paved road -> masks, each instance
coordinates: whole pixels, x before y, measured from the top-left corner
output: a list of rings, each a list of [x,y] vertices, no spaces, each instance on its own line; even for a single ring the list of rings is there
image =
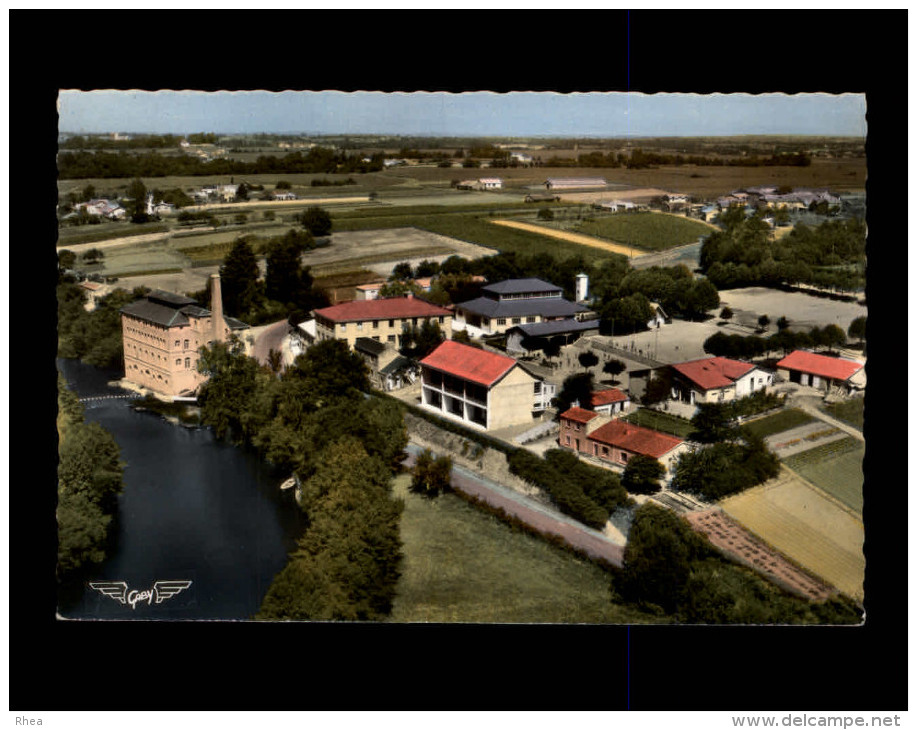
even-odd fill
[[[525,496],[480,477],[461,467],[454,465],[451,478],[452,488],[480,499],[492,506],[500,508],[542,533],[559,536],[570,545],[593,557],[605,560],[619,567],[623,565],[623,546],[612,542],[600,532],[593,530],[549,509]],[[407,466],[412,465],[420,447],[409,443],[407,450],[409,455],[405,462]]]
[[[252,350],[251,356],[255,358],[260,364],[268,364],[268,354],[271,349],[281,351],[282,343],[288,332],[289,326],[287,320],[283,320],[258,328],[254,334],[255,340]]]

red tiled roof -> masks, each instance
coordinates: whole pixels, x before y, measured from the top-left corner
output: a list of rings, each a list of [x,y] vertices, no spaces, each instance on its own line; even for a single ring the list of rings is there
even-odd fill
[[[844,381],[863,368],[863,364],[855,361],[821,355],[801,350],[796,350],[778,362],[775,367],[799,371],[829,379]]]
[[[563,420],[571,420],[580,423],[586,423],[594,418],[598,417],[598,413],[574,406],[560,414],[559,418]]]
[[[516,365],[516,360],[510,357],[487,351],[447,339],[429,355],[421,361],[422,365],[486,386],[492,385]]]
[[[608,389],[591,393],[591,406],[594,408],[600,406],[629,400],[629,397],[617,388]]]
[[[690,380],[703,390],[725,387],[731,385],[739,378],[754,369],[754,365],[746,362],[738,361],[722,357],[712,357],[670,365],[674,370]]]
[[[674,436],[662,433],[619,420],[615,420],[601,426],[589,435],[588,439],[620,448],[632,453],[658,458],[664,455],[680,444],[682,440]]]
[[[399,297],[371,300],[356,300],[342,303],[317,310],[314,314],[336,322],[344,322],[389,319],[402,319],[419,317],[442,316],[452,316],[452,312],[415,297]]]

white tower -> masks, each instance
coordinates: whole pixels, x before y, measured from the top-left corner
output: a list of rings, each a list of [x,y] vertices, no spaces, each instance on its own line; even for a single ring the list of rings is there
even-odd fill
[[[577,302],[585,301],[588,296],[588,275],[584,273],[581,273],[576,276],[575,285],[575,298]]]

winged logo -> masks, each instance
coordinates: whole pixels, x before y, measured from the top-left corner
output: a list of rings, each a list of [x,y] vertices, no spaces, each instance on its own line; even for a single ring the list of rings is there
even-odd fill
[[[89,583],[89,587],[112,599],[117,601],[123,605],[130,605],[134,610],[137,603],[146,603],[150,606],[154,600],[156,604],[160,604],[164,601],[176,595],[191,586],[192,580],[167,580],[165,581],[156,581],[151,589],[142,591],[128,590],[128,584],[123,581],[98,581]]]

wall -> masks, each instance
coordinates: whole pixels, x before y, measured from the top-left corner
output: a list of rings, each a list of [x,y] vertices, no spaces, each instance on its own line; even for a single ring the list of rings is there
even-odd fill
[[[491,388],[488,403],[488,429],[499,429],[532,421],[532,415],[534,400],[534,384],[536,379],[519,367],[515,365],[504,378]]]

